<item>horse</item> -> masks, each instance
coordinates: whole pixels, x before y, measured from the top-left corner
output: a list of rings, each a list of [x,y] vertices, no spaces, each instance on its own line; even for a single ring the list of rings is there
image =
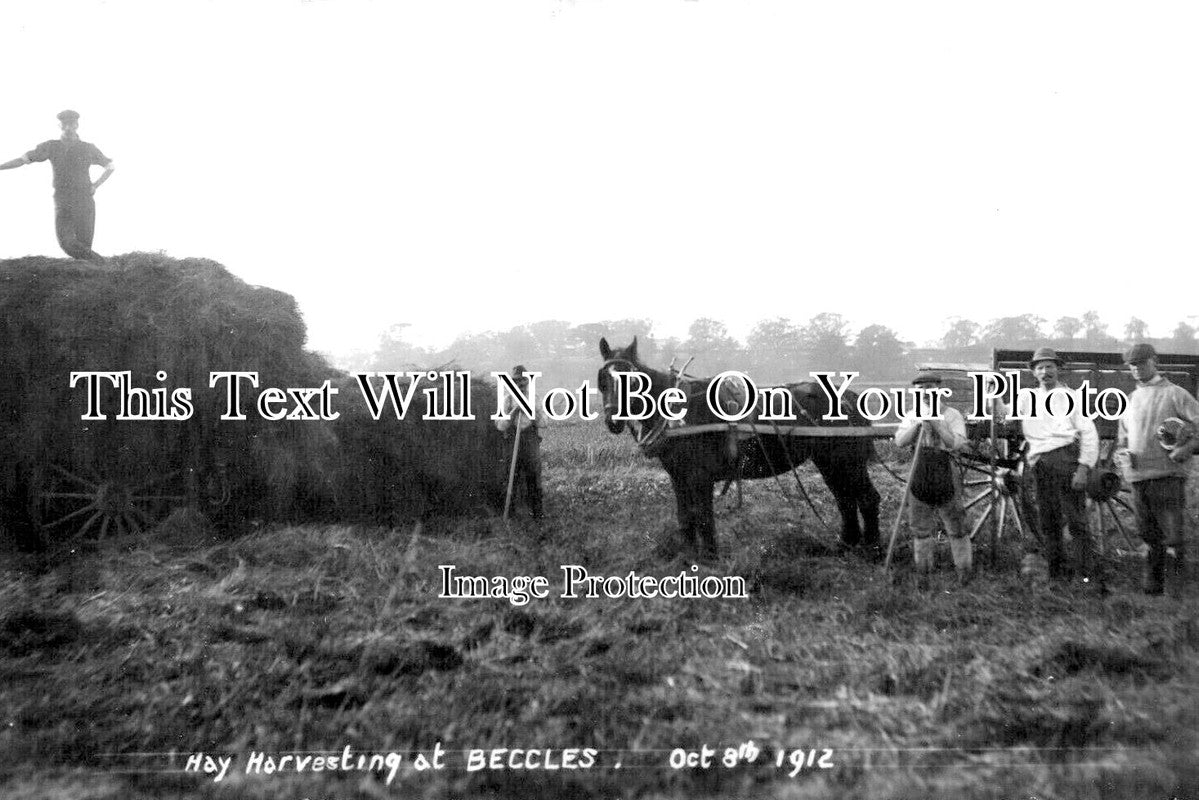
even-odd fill
[[[807,437],[787,434],[779,427],[776,433],[758,433],[740,437],[713,413],[705,399],[709,380],[684,379],[682,375],[651,369],[638,360],[636,336],[628,347],[613,349],[603,337],[598,344],[603,361],[596,383],[604,402],[604,420],[610,432],[619,435],[627,425],[647,455],[658,458],[669,475],[675,493],[682,550],[693,553],[698,541],[701,558],[717,558],[713,489],[718,480],[761,479],[788,472],[806,460],[812,460],[834,497],[842,518],[841,541],[844,547],[878,548],[880,497],[868,474],[868,462],[876,456],[872,438]],[[788,384],[786,388],[793,398],[798,424],[806,426],[867,426],[871,424],[857,411],[856,398],[848,389],[840,401],[848,421],[825,421],[830,399],[813,381]],[[639,372],[650,380],[645,393],[655,399],[655,412],[646,420],[614,420],[618,404],[616,372]],[[687,400],[681,426],[672,430],[659,412],[657,400],[670,388],[680,388]],[[721,427],[679,436],[688,427],[722,422]]]

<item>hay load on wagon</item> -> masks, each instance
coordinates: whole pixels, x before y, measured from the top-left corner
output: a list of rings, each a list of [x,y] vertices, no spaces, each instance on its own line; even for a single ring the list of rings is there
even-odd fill
[[[305,326],[291,295],[248,284],[214,261],[140,253],[117,257],[103,267],[65,259],[27,258],[0,262],[0,445],[6,455],[0,464],[0,529],[26,543],[147,530],[174,508],[191,507],[221,527],[236,529],[245,522],[340,518],[383,522],[435,508],[464,508],[493,502],[502,489],[502,440],[483,415],[468,423],[372,420],[361,411],[362,401],[351,381],[305,347]],[[336,422],[263,420],[253,409],[254,389],[243,399],[244,421],[221,420],[226,393],[209,387],[209,374],[218,371],[258,372],[260,387],[315,387],[330,379],[342,390],[333,408],[342,414]],[[190,388],[193,411],[186,420],[116,420],[119,394],[104,381],[100,399],[106,420],[85,420],[86,391],[69,386],[71,372],[128,371],[131,385],[149,391],[150,411],[164,412],[174,389]]]
[[[470,385],[474,420],[424,420],[424,397],[417,393],[407,414],[401,421],[387,411],[376,421],[370,416],[356,380],[346,378],[338,386],[344,401],[334,427],[340,443],[336,484],[338,515],[341,520],[390,525],[429,513],[498,513],[503,506],[511,444],[488,419],[496,411],[495,385],[473,378]],[[406,392],[407,380],[396,381]]]

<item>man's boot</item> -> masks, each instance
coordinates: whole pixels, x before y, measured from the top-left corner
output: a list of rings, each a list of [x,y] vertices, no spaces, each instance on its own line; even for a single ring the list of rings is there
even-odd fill
[[[1173,546],[1174,556],[1169,566],[1171,589],[1172,596],[1180,597],[1185,594],[1186,578],[1185,544],[1179,543]]]
[[[950,538],[950,544],[953,561],[960,585],[968,584],[973,574],[973,555],[972,540],[966,536]]]
[[[1056,536],[1049,535],[1044,542],[1043,553],[1047,563],[1048,577],[1052,580],[1060,580],[1068,577],[1068,570],[1066,566],[1063,551],[1063,544],[1060,530]]]
[[[1143,592],[1148,595],[1162,595],[1164,591],[1164,577],[1166,553],[1164,546],[1161,542],[1150,544],[1146,560],[1145,578]]]
[[[935,540],[931,537],[913,539],[913,554],[917,589],[922,591],[929,590],[930,580],[932,569]]]
[[[1075,575],[1087,588],[1098,590],[1102,585],[1099,574],[1099,569],[1094,546],[1089,534],[1081,534],[1073,539],[1075,571]]]

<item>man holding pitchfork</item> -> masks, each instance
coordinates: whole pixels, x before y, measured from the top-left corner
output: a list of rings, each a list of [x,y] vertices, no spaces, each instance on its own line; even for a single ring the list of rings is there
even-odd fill
[[[511,460],[507,496],[504,509],[506,518],[516,479],[522,476],[525,483],[526,501],[534,520],[542,520],[543,514],[540,463],[540,435],[537,420],[518,410],[516,402],[510,395],[506,395],[501,410],[503,417],[495,422],[497,429],[507,434],[512,441]],[[529,381],[524,365],[516,365],[511,372],[513,381],[523,394],[527,394]]]

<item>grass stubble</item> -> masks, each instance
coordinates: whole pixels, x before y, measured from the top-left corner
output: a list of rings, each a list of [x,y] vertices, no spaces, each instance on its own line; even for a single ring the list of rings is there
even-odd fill
[[[907,549],[899,547],[894,580],[885,579],[876,563],[835,552],[835,539],[796,498],[771,480],[745,485],[743,506],[733,509],[735,491],[719,502],[720,574],[744,575],[750,586],[749,600],[565,599],[558,597],[560,564],[580,564],[597,574],[674,574],[690,565],[662,555],[675,515],[666,474],[597,423],[547,429],[543,443],[548,521],[435,518],[398,529],[341,526],[268,527],[237,539],[216,539],[182,513],[150,533],[79,548],[48,573],[36,573],[14,555],[0,587],[0,792],[5,797],[122,798],[424,797],[1139,798],[1199,796],[1199,682],[1194,582],[1185,597],[1148,598],[1137,593],[1139,560],[1114,558],[1111,595],[1029,586],[1018,576],[1019,545],[1009,537],[968,589],[954,586],[947,545],[938,550],[939,573],[928,593],[917,593],[909,579]],[[371,772],[244,775],[247,752],[340,751],[346,744],[360,752],[402,752],[406,760],[392,786]],[[598,766],[580,771],[464,771],[461,750],[492,747],[596,748]],[[551,596],[517,608],[505,600],[439,600],[438,564],[476,575],[546,575]],[[751,739],[766,752],[753,765],[674,770],[667,765],[671,749],[733,746]],[[186,753],[239,754],[224,782],[181,772]],[[832,770],[775,768],[772,755],[779,749],[833,749]],[[415,772],[409,758],[439,742],[449,752],[446,770]],[[828,519],[836,517],[831,499],[813,472],[803,467],[805,484]],[[887,522],[895,514],[899,486],[876,467]]]

